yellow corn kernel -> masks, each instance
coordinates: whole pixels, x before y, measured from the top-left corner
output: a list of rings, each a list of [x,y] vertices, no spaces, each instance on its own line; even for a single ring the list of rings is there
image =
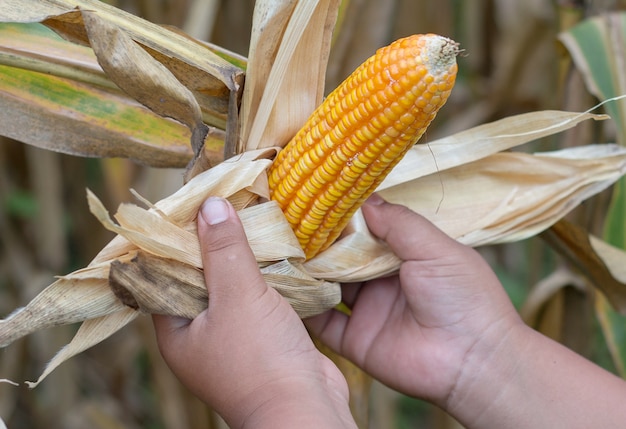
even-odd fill
[[[416,143],[447,99],[454,84],[457,70],[456,57],[459,51],[457,44],[451,40],[434,34],[408,36],[380,49],[329,95],[322,105],[317,108],[303,127],[277,156],[269,172],[270,196],[279,204],[293,228],[308,259],[327,248],[340,234],[356,210],[376,188],[412,145]]]

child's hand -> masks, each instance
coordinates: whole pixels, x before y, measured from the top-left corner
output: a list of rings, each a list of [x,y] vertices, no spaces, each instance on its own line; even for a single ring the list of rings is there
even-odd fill
[[[374,194],[362,208],[370,231],[385,241],[403,262],[398,275],[343,287],[343,299],[352,310],[350,317],[334,310],[308,320],[306,325],[325,343],[389,386],[410,395],[429,399],[443,406],[456,384],[466,361],[485,344],[494,345],[514,327],[523,324],[491,269],[478,253],[448,237],[427,220],[404,207],[387,203]]]
[[[205,277],[209,296],[208,309],[192,320],[153,316],[160,349],[165,359],[178,378],[195,394],[219,413],[233,427],[311,427],[352,427],[353,423],[348,408],[348,391],[346,381],[335,365],[315,348],[303,324],[286,300],[266,284],[259,270],[236,212],[226,200],[209,198],[198,215],[198,232],[201,243]]]
[[[403,261],[398,275],[361,284],[344,286],[344,299],[353,310],[350,318],[334,310],[306,321],[309,328],[331,347],[386,384],[406,394],[427,399],[442,407],[468,428],[492,429],[511,428],[622,428],[626,419],[626,409],[622,406],[626,396],[626,382],[528,327],[522,322],[493,272],[477,252],[449,238],[424,218],[403,207],[386,203],[375,195],[362,209],[371,232],[385,241]]]

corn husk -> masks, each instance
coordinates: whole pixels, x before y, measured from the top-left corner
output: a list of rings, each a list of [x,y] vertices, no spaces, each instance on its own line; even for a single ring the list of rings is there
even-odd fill
[[[282,146],[295,134],[311,113],[321,102],[324,90],[325,76],[333,27],[339,8],[339,0],[281,1],[264,0],[256,3],[255,7],[246,84],[244,90],[241,117],[241,145],[238,152],[271,146]],[[270,24],[283,21],[287,23],[284,27]],[[274,58],[273,63],[267,58]]]
[[[543,154],[497,153],[489,157],[388,188],[379,192],[387,200],[404,205],[425,216],[450,236],[467,245],[476,246],[522,240],[539,233],[553,224],[585,199],[607,188],[626,172],[626,149],[616,145],[593,145]],[[398,269],[399,260],[390,253],[385,245],[371,236],[361,216],[358,212],[353,219],[349,232],[325,252],[304,264],[307,271],[317,277],[340,282],[360,281],[392,273]],[[354,261],[361,258],[368,260],[368,264],[355,264]]]
[[[70,39],[89,44],[89,32],[127,36],[136,43],[146,47],[151,57],[166,67],[167,71],[138,51],[126,37],[123,50],[144,62],[180,108],[158,112],[181,120],[193,131],[202,128],[195,103],[176,80],[188,88],[203,107],[201,87],[214,87],[228,107],[226,154],[235,156],[206,170],[206,166],[195,163],[189,181],[176,193],[154,204],[139,198],[144,207],[128,203],[120,206],[113,218],[93,193],[87,192],[90,209],[104,227],[118,234],[85,268],[59,278],[23,308],[0,321],[0,343],[2,347],[30,333],[62,324],[83,322],[74,339],[53,358],[37,381],[28,385],[34,387],[61,363],[108,337],[143,313],[154,313],[193,317],[208,306],[195,221],[199,206],[209,195],[228,197],[240,214],[251,246],[266,281],[287,298],[303,318],[336,306],[341,298],[338,282],[360,281],[395,272],[401,263],[387,247],[369,233],[358,213],[342,238],[317,257],[306,262],[291,230],[275,203],[269,202],[266,172],[280,145],[296,131],[321,98],[331,25],[336,15],[338,1],[295,2],[266,0],[258,2],[259,8],[267,6],[267,22],[275,22],[278,16],[289,16],[287,23],[269,31],[261,26],[254,35],[241,116],[233,110],[240,92],[240,75],[232,75],[228,66],[214,68],[220,61],[207,62],[194,44],[124,14],[118,15],[95,0],[29,1],[29,16],[19,13],[20,2],[10,0],[5,13],[15,12],[8,18],[35,21],[48,17],[47,23]],[[528,155],[499,152],[572,127],[581,121],[607,119],[603,115],[548,111],[516,116],[413,148],[382,185],[379,191],[391,201],[403,203],[430,218],[447,233],[470,246],[521,239],[549,227],[583,199],[610,185],[626,171],[626,152],[614,146],[591,146],[581,151]],[[119,67],[102,60],[112,77],[124,80],[125,66]],[[202,153],[197,144],[202,133],[196,131],[192,144],[200,161]],[[106,58],[106,43],[93,49]],[[244,138],[233,143],[239,131]],[[264,55],[271,51],[271,62]]]
[[[113,220],[94,194],[87,192],[90,209],[106,228],[118,234],[85,268],[62,277],[43,291],[25,307],[0,322],[0,345],[5,346],[28,333],[58,325],[84,321],[76,336],[50,363],[34,386],[63,361],[108,337],[142,313],[156,313],[192,317],[204,309],[208,302],[201,272],[201,260],[195,225],[198,208],[209,195],[217,195],[230,199],[239,211],[250,243],[266,281],[287,298],[303,318],[322,312],[340,302],[339,282],[361,281],[391,273],[398,269],[400,261],[385,245],[370,235],[358,213],[345,235],[326,251],[305,263],[297,240],[276,204],[268,200],[266,172],[277,149],[270,148],[246,152],[197,175],[173,195],[145,208],[127,203],[120,206]],[[384,197],[407,205],[428,217],[450,235],[470,245],[475,245],[521,239],[539,232],[558,220],[585,198],[605,188],[626,172],[626,149],[611,145],[597,145],[543,154],[497,153],[507,145],[493,143],[491,155],[485,148],[483,158],[465,164],[455,150],[436,151],[456,138],[430,143],[439,165],[451,167],[403,182],[398,176],[408,165],[390,175],[390,185],[381,190]],[[604,119],[596,116],[561,112],[553,117],[554,131],[573,125],[583,119]],[[484,139],[502,140],[497,130],[511,129],[505,122],[482,128]],[[541,127],[545,129],[551,115],[539,111]],[[511,145],[520,144],[520,139],[506,137]],[[525,139],[535,138],[535,132],[525,135]],[[147,280],[141,273],[154,273]],[[425,149],[416,145],[415,152]],[[432,160],[430,150],[425,157]]]

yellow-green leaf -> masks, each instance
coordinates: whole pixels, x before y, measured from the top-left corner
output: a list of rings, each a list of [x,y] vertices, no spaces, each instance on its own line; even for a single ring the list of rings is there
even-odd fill
[[[159,167],[184,167],[192,157],[190,130],[180,123],[155,114],[122,92],[102,71],[91,49],[65,41],[40,24],[0,24],[0,126],[0,134],[43,148],[79,156],[98,157],[129,157],[143,164]],[[210,160],[217,162],[223,158],[223,134],[218,130],[213,130],[205,145],[205,152]]]

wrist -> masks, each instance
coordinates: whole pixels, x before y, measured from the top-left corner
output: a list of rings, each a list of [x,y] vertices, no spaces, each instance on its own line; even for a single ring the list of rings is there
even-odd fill
[[[263,385],[248,394],[239,402],[231,406],[221,414],[231,428],[254,428],[297,427],[302,429],[323,427],[334,428],[356,428],[348,404],[347,390],[316,377],[296,377],[292,376]]]
[[[535,332],[518,318],[504,324],[496,325],[486,331],[482,337],[467,354],[456,382],[442,407],[448,412],[468,427],[481,427],[483,420],[492,421],[499,413],[493,411],[499,407],[506,407],[507,398],[516,393],[512,391],[517,389],[522,368],[529,345]],[[486,425],[485,427],[499,427]]]

